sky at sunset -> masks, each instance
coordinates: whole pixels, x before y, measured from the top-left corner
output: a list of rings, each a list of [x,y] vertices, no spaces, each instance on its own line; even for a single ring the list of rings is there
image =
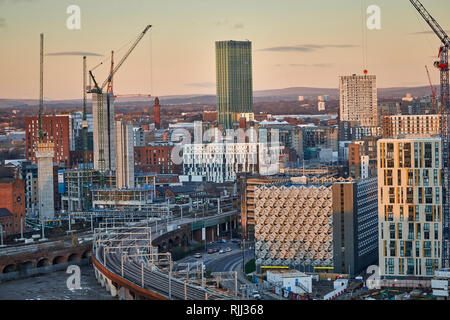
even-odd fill
[[[363,27],[362,6],[377,5],[381,8],[381,30],[367,30],[367,66],[369,73],[377,76],[378,87],[427,85],[427,76],[424,66],[429,65],[434,83],[439,83],[439,74],[432,66],[441,43],[407,0],[179,0],[69,0],[0,0],[0,98],[37,99],[39,94],[39,33],[45,33],[45,74],[44,95],[46,99],[70,99],[82,97],[82,53],[88,54],[88,68],[105,61],[94,73],[101,84],[108,73],[110,50],[116,50],[116,63],[147,24],[154,25],[116,75],[114,85],[116,94],[148,93],[154,95],[197,94],[215,94],[215,61],[214,42],[220,40],[251,40],[253,48],[253,80],[254,90],[274,89],[299,86],[337,88],[338,76],[363,72]],[[421,0],[424,5],[446,31],[450,29],[450,0]],[[67,9],[71,4],[81,7],[81,30],[70,30],[66,27]]]

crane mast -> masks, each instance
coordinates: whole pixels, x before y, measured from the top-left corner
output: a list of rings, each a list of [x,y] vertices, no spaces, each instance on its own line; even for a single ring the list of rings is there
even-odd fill
[[[436,107],[435,109],[436,101],[436,89],[433,87],[429,70],[427,66],[425,66],[426,69],[429,82],[432,93],[432,105],[433,115],[436,111]]]
[[[43,59],[44,53],[43,54],[44,48],[44,35],[42,32],[40,35],[40,88],[39,105],[38,126],[38,131],[39,141],[40,143],[44,142],[44,136],[42,120],[43,108],[43,71],[44,57]]]
[[[111,82],[114,75],[119,69],[134,49],[144,36],[148,30],[152,27],[151,25],[147,25],[146,27],[140,34],[133,44],[115,67],[110,73],[108,77],[104,82],[101,87],[102,91],[106,85],[110,82]]]
[[[450,181],[449,177],[450,173],[449,168],[450,162],[449,155],[450,138],[449,127],[449,80],[448,54],[450,43],[450,38],[439,24],[426,9],[419,0],[410,0],[411,4],[413,5],[437,36],[442,43],[439,52],[440,61],[435,62],[435,66],[440,69],[441,105],[439,110],[440,118],[440,124],[442,147],[442,165],[443,215],[443,238],[442,265],[446,268],[450,267]]]

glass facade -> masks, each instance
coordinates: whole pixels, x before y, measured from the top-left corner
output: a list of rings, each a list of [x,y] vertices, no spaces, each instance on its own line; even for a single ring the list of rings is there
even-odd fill
[[[253,113],[253,96],[252,73],[252,66],[251,41],[218,41],[216,44],[216,76],[218,122],[222,125],[224,129],[231,129],[234,122],[239,121],[239,113]]]

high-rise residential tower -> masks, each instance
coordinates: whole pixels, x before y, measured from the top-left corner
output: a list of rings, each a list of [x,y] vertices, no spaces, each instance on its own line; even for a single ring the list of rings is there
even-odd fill
[[[253,93],[252,70],[252,50],[250,41],[218,41],[216,44],[216,77],[217,99],[218,122],[223,126],[223,129],[231,129],[233,126],[233,122],[238,122],[242,113],[246,114],[253,113]]]
[[[341,76],[339,81],[340,101],[340,121],[358,121],[360,126],[378,126],[377,101],[377,97],[376,76],[367,74],[361,75],[354,74],[351,76]]]
[[[124,121],[116,121],[117,163],[116,179],[117,183],[117,188],[134,188],[134,145],[133,141],[134,139],[133,128],[132,124]]]
[[[110,170],[116,168],[116,151],[115,149],[116,145],[115,141],[116,137],[115,130],[114,101],[114,97],[112,93],[93,93],[92,95],[93,107],[92,105],[93,123],[94,151],[94,169],[102,171]]]
[[[442,162],[441,138],[437,137],[412,137],[399,139],[382,139],[378,141],[378,170],[379,256],[380,275],[384,277],[433,277],[435,271],[442,267],[442,233],[443,229],[442,210],[442,184],[441,180]]]

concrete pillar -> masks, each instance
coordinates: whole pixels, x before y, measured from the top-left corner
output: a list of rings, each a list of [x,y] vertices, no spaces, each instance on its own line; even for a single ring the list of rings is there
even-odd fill
[[[42,219],[54,219],[55,212],[54,211],[54,180],[53,167],[54,147],[54,143],[38,143],[38,148],[36,152],[36,156],[38,164],[38,186],[39,208],[39,217]]]
[[[108,285],[110,289],[111,296],[113,297],[117,296],[117,290],[116,288],[110,279],[107,279]]]

